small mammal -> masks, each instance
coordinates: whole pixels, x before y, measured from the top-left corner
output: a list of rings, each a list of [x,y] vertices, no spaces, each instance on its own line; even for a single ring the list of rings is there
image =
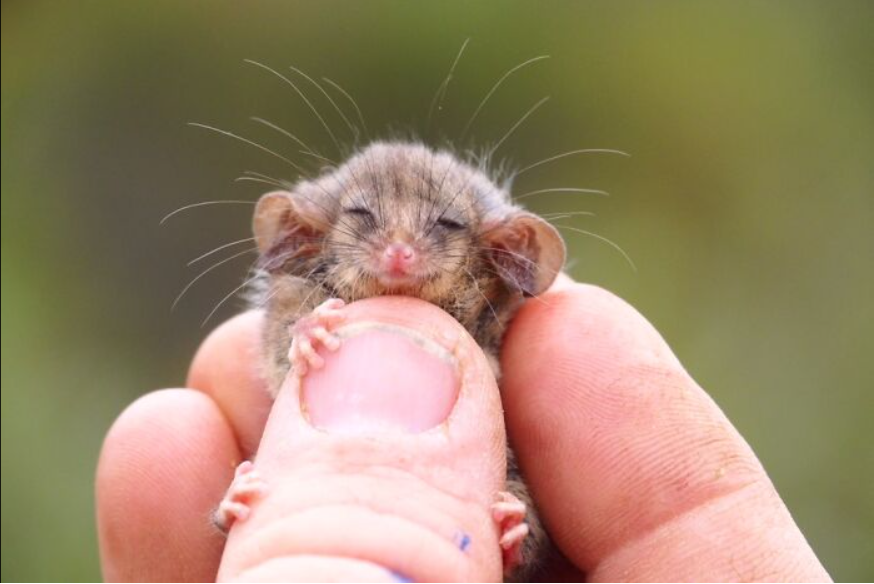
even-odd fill
[[[551,285],[564,264],[566,252],[562,238],[550,223],[512,203],[507,189],[495,184],[484,171],[448,152],[409,142],[375,142],[359,151],[340,166],[327,169],[316,179],[300,181],[290,190],[263,194],[254,211],[253,228],[259,251],[257,301],[265,307],[264,368],[271,393],[275,396],[289,372],[299,375],[323,363],[315,346],[335,350],[340,342],[331,332],[344,303],[379,295],[399,294],[417,297],[437,305],[457,319],[479,343],[499,376],[499,352],[505,327],[527,297],[538,295]],[[524,483],[509,452],[507,491],[499,495],[492,509],[498,528],[507,573],[535,566],[548,539],[535,515]],[[245,500],[259,489],[260,481],[250,462],[244,462],[216,514],[216,523],[223,528],[246,515]]]

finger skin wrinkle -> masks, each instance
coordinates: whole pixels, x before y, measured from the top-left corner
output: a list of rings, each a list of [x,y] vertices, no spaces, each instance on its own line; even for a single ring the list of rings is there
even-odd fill
[[[637,367],[615,373],[609,387],[591,391],[569,391],[558,397],[565,406],[557,425],[567,428],[580,428],[576,436],[554,435],[537,423],[526,448],[534,451],[550,449],[558,460],[572,461],[557,468],[559,479],[573,482],[577,476],[598,476],[600,483],[597,488],[588,488],[578,497],[587,510],[575,515],[576,521],[562,517],[556,539],[560,542],[565,537],[585,539],[593,560],[624,544],[627,537],[647,531],[709,500],[743,488],[763,477],[763,471],[741,440],[707,402],[686,398],[684,383],[690,383],[682,374],[668,374],[640,380]],[[578,388],[582,385],[575,379],[563,379],[555,384],[565,388]],[[532,406],[536,410],[555,412],[553,403]],[[531,398],[532,403],[557,397]],[[558,366],[556,376],[566,369]],[[532,488],[538,496],[536,479]],[[547,525],[553,524],[546,513]]]
[[[588,570],[594,574],[598,573],[600,566],[609,566],[610,558],[626,550],[646,545],[651,539],[658,539],[658,535],[663,531],[674,532],[680,530],[676,525],[681,525],[686,518],[704,512],[711,506],[723,499],[731,498],[735,494],[755,487],[757,483],[753,481],[730,486],[722,492],[700,497],[696,500],[690,500],[685,508],[675,510],[653,525],[628,531],[625,538],[618,538],[614,543],[613,547],[600,549],[600,554],[602,558],[599,563],[588,567]]]
[[[363,462],[356,455],[361,449],[337,443],[338,448],[352,448],[344,457],[323,449],[299,453],[298,459],[273,469],[257,459],[270,485],[270,492],[253,507],[251,516],[231,532],[221,573],[222,579],[237,579],[265,562],[313,554],[353,558],[373,562],[420,581],[493,578],[500,574],[501,560],[497,528],[489,513],[491,494],[482,492],[457,472],[447,468],[436,474],[433,466],[416,464],[416,460],[401,459]],[[465,551],[460,550],[456,537],[461,532],[468,534],[473,544]]]
[[[267,582],[271,581],[294,582],[374,582],[401,581],[408,578],[406,575],[388,570],[385,566],[362,560],[339,556],[312,554],[298,554],[290,556],[283,556],[268,560],[238,575],[236,582]]]
[[[417,470],[423,474],[429,474],[434,469],[424,467],[419,469],[415,468],[406,469],[386,463],[365,462],[345,457],[338,457],[330,462],[324,461],[301,468],[295,472],[305,477],[307,482],[317,483],[330,477],[343,476],[355,477],[356,484],[360,484],[359,491],[364,485],[372,484],[374,488],[390,483],[400,484],[405,483],[409,484],[407,488],[410,492],[429,491],[447,507],[460,503],[470,506],[475,509],[483,504],[481,493],[471,485],[466,484],[460,476],[453,480],[431,481],[417,474]],[[375,499],[374,504],[386,503],[385,499]],[[388,503],[394,508],[399,502],[393,501]],[[448,477],[451,471],[447,470],[443,476]]]
[[[473,579],[472,556],[464,552],[449,538],[417,521],[391,513],[376,511],[365,504],[337,504],[312,507],[279,517],[255,531],[248,533],[234,553],[244,560],[222,568],[220,579],[231,578],[254,571],[262,564],[284,558],[306,555],[325,555],[365,561],[384,566],[389,570],[409,576],[417,581],[464,581]],[[344,525],[339,534],[336,525]],[[497,544],[492,553],[497,556]],[[499,558],[493,558],[491,562],[499,562]]]
[[[674,516],[660,525],[628,541],[608,554],[588,572],[591,581],[782,581],[815,582],[831,581],[828,575],[819,565],[814,567],[801,561],[809,551],[808,545],[797,529],[788,529],[795,524],[768,480],[750,483],[707,500]],[[739,513],[749,517],[749,521],[741,522],[734,520]]]

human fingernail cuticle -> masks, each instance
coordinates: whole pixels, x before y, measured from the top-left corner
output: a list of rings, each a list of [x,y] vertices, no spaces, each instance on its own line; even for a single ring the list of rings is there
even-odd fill
[[[343,340],[339,350],[325,355],[325,367],[309,373],[303,381],[301,398],[310,422],[316,427],[334,433],[367,434],[388,431],[423,432],[442,423],[450,413],[457,399],[460,383],[458,360],[443,343],[412,329],[392,324],[360,322],[341,327],[334,332]]]

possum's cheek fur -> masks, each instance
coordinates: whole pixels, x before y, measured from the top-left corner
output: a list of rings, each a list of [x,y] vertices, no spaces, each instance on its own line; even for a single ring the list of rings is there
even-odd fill
[[[370,277],[353,261],[340,259],[335,265],[331,267],[329,276],[326,280],[338,294],[342,298],[352,301],[363,298],[368,296],[368,292],[372,290],[374,283]]]

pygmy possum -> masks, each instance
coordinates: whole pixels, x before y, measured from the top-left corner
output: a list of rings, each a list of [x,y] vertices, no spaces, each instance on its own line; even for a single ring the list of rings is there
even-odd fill
[[[483,166],[414,142],[375,142],[358,151],[342,164],[325,168],[319,176],[262,196],[255,207],[253,226],[259,254],[253,297],[265,310],[263,366],[270,393],[275,396],[288,373],[300,376],[324,363],[318,349],[337,350],[341,341],[331,330],[342,319],[343,304],[379,295],[407,295],[433,303],[457,319],[479,343],[499,377],[499,353],[505,328],[526,298],[543,293],[553,282],[565,262],[565,244],[552,224],[512,203],[507,186],[498,186]],[[492,509],[507,574],[517,576],[536,567],[548,543],[512,453],[508,452],[507,490],[497,494]],[[263,484],[252,462],[241,463],[230,489],[215,513],[215,523],[224,530],[248,514],[248,504],[257,497]]]

